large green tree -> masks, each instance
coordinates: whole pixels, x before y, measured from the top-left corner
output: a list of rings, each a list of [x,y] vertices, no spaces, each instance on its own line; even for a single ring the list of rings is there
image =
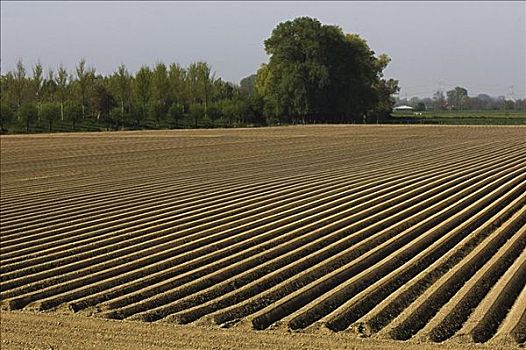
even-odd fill
[[[355,34],[345,34],[340,27],[321,24],[318,20],[307,17],[300,17],[293,20],[280,23],[264,43],[266,52],[270,55],[269,62],[260,68],[255,84],[257,93],[264,97],[266,113],[297,120],[342,121],[360,118],[364,115],[378,111],[378,105],[385,97],[385,91],[397,89],[395,80],[388,84],[383,80],[382,71],[390,60],[384,54],[377,57],[364,40]]]
[[[93,101],[93,105],[97,116],[97,120],[101,119],[109,124],[113,121],[110,120],[110,112],[116,105],[115,99],[111,92],[107,87],[105,83],[102,79],[97,79],[95,83],[92,97]]]
[[[152,103],[150,106],[150,112],[154,118],[156,122],[157,126],[159,126],[161,121],[167,114],[168,110],[170,106],[170,84],[167,67],[164,63],[160,62],[155,67],[152,74]]]
[[[112,76],[113,86],[116,93],[115,94],[119,102],[120,108],[120,120],[121,124],[124,123],[125,117],[125,112],[130,109],[130,104],[132,92],[132,78],[125,66],[126,65],[121,64],[118,68],[114,75]]]
[[[186,78],[186,70],[176,63],[172,63],[169,67],[168,75],[169,79],[170,90],[172,94],[171,99],[174,103],[178,105],[182,105],[187,102],[187,91],[185,82]]]
[[[211,67],[205,62],[197,62],[192,64],[188,67],[187,74],[187,80],[192,101],[194,104],[194,110],[196,110],[195,104],[199,104],[204,108],[201,114],[195,111],[191,113],[194,117],[194,126],[197,127],[198,123],[198,117],[202,114],[207,119],[208,117],[208,108],[209,100],[214,80],[214,76],[211,72]]]
[[[40,62],[37,62],[33,68],[33,75],[32,84],[34,96],[37,104],[38,116],[37,120],[40,120],[42,109],[42,105],[44,96],[44,87],[43,68]]]
[[[88,102],[90,99],[90,93],[92,92],[94,79],[95,79],[95,70],[92,68],[86,68],[86,59],[81,59],[79,63],[75,69],[76,77],[76,85],[78,89],[78,96],[80,101],[81,109],[82,119],[85,119],[86,115],[86,109]]]
[[[28,83],[26,77],[26,70],[21,59],[16,63],[16,68],[13,74],[12,87],[12,91],[16,102],[17,110],[17,117],[19,121],[21,117],[20,112],[26,93]]]
[[[61,65],[58,69],[57,74],[55,79],[58,98],[60,104],[61,116],[61,120],[64,121],[64,107],[66,102],[69,95],[69,91],[68,87],[69,87],[70,78],[65,68]]]
[[[137,73],[135,77],[132,82],[132,89],[134,98],[137,107],[134,112],[135,119],[137,126],[140,126],[142,120],[144,119],[148,112],[148,106],[151,98],[152,72],[148,66],[142,66]]]

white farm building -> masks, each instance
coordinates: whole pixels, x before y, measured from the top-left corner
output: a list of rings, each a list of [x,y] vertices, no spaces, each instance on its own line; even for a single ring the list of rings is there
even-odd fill
[[[413,111],[414,108],[410,106],[404,105],[400,105],[402,106],[398,106],[394,107],[394,111]]]

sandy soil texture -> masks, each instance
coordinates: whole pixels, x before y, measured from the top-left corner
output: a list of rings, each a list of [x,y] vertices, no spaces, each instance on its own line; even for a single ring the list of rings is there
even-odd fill
[[[526,127],[466,126],[442,126],[323,125],[248,129],[152,131],[1,136],[0,301],[2,312],[2,348],[45,348],[71,348],[74,342],[93,348],[128,348],[138,343],[144,348],[233,348],[246,343],[248,348],[340,348],[377,346],[381,348],[414,347],[520,347],[526,339]]]
[[[149,350],[174,349],[188,350],[251,349],[257,350],[276,349],[335,349],[359,350],[374,349],[381,350],[406,349],[412,350],[423,349],[435,350],[444,349],[495,349],[510,349],[505,345],[433,344],[417,342],[394,342],[389,340],[367,339],[357,339],[352,335],[340,333],[331,334],[295,332],[285,332],[272,330],[262,331],[255,331],[247,329],[239,330],[235,328],[225,329],[205,327],[171,325],[167,324],[104,320],[79,316],[52,314],[38,314],[14,312],[1,312],[2,320],[0,324],[1,338],[0,348],[8,350],[31,349],[53,350],[70,349],[113,349],[118,350],[141,349]]]

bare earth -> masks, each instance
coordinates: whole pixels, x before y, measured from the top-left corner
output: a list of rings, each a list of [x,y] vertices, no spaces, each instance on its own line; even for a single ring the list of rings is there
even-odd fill
[[[526,127],[466,126],[442,126],[321,125],[311,126],[218,130],[189,130],[1,136],[0,296],[2,349],[444,349],[506,349],[524,346],[526,339]]]
[[[122,350],[139,349],[150,350],[173,349],[185,350],[254,349],[268,350],[275,349],[349,349],[361,350],[370,349],[386,350],[401,349],[415,350],[424,349],[496,349],[508,349],[513,348],[512,342],[508,345],[503,344],[475,345],[449,343],[445,344],[414,343],[375,339],[358,339],[351,334],[310,332],[288,332],[279,330],[255,331],[248,329],[239,330],[235,327],[228,329],[214,327],[182,326],[159,323],[146,323],[96,319],[83,316],[17,312],[1,312],[1,348],[6,350],[13,349],[40,349],[44,350],[73,349],[109,349]]]

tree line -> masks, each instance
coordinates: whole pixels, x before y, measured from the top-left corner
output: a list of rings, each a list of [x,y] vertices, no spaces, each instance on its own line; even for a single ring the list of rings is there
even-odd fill
[[[2,127],[15,124],[22,125],[29,131],[34,124],[45,124],[51,131],[55,123],[68,123],[73,130],[80,123],[89,123],[103,126],[109,129],[119,129],[174,127],[191,127],[208,126],[216,123],[226,126],[234,126],[240,123],[260,123],[259,116],[252,110],[253,98],[242,92],[240,87],[216,77],[207,63],[203,62],[192,63],[187,68],[175,63],[169,65],[159,62],[152,67],[143,65],[135,74],[130,73],[125,65],[120,65],[113,74],[106,75],[98,74],[94,68],[88,66],[83,58],[76,66],[73,72],[69,72],[61,65],[55,70],[49,69],[45,75],[41,63],[36,63],[28,73],[22,61],[18,62],[15,69],[1,76],[1,115]]]
[[[322,24],[314,18],[301,17],[278,24],[264,44],[269,59],[256,73],[244,79],[237,85],[218,78],[206,62],[196,62],[184,67],[176,63],[167,64],[160,62],[152,66],[144,66],[132,74],[123,63],[111,74],[101,75],[82,58],[71,72],[63,66],[45,71],[40,62],[27,69],[20,59],[14,70],[0,75],[1,93],[1,129],[23,128],[28,132],[37,126],[52,131],[56,124],[74,130],[81,125],[92,125],[113,129],[174,128],[280,124],[285,123],[330,123],[367,122],[388,116],[394,104],[393,96],[398,90],[398,81],[383,78],[383,72],[390,60],[386,54],[376,56],[364,39],[355,34],[347,34],[338,26]]]
[[[440,90],[435,92],[432,97],[424,97],[426,98],[415,97],[402,99],[396,98],[396,104],[401,105],[408,105],[412,107],[417,111],[434,110],[453,110],[457,111],[468,110],[507,110],[526,111],[526,99],[515,99],[517,100],[508,99],[504,96],[493,97],[486,94],[479,94],[476,96],[469,96],[467,89],[459,86],[445,92]]]

